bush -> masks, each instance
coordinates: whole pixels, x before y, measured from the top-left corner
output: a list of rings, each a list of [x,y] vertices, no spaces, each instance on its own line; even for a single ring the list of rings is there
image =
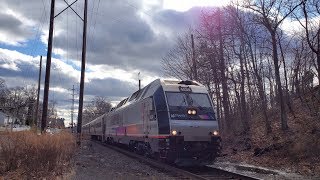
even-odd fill
[[[21,172],[27,177],[41,177],[49,175],[57,175],[61,174],[72,158],[75,147],[75,138],[69,133],[63,132],[58,134],[50,135],[46,134],[42,135],[37,135],[36,133],[29,131],[25,131],[23,132],[16,132],[5,134],[0,136],[0,174],[10,171],[16,171]]]

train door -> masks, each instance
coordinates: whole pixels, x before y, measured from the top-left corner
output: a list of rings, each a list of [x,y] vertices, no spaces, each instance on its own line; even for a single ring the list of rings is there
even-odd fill
[[[152,109],[153,105],[153,101],[152,97],[150,97],[146,99],[142,102],[142,110],[143,127],[144,136],[147,137],[149,136],[150,130],[151,129],[150,124],[150,115],[151,115],[150,113]]]

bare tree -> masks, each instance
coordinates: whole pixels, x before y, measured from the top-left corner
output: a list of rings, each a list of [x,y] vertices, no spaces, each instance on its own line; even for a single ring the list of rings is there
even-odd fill
[[[217,58],[210,60],[215,60],[214,63],[218,65],[219,72],[219,78],[221,83],[222,91],[222,99],[223,111],[226,128],[230,130],[231,124],[230,107],[227,79],[228,81],[227,72],[224,50],[225,43],[224,40],[224,36],[227,36],[225,31],[227,27],[226,27],[224,23],[225,15],[223,11],[219,8],[211,12],[205,13],[202,16],[202,22],[201,26],[202,36],[204,38],[209,42]]]
[[[310,0],[306,1],[302,1],[301,5],[300,7],[303,13],[303,18],[300,19],[300,14],[296,13],[297,20],[299,21],[301,26],[304,28],[306,36],[306,40],[308,45],[312,51],[312,52],[316,54],[316,60],[315,67],[317,71],[318,80],[318,84],[320,84],[320,26],[319,21],[315,19],[316,17],[320,16],[320,2],[317,0]],[[319,93],[320,95],[320,91],[319,89]]]
[[[289,0],[271,0],[273,1],[265,0],[258,0],[254,1],[250,0],[245,1],[245,7],[257,13],[256,21],[262,25],[267,29],[271,36],[272,52],[274,68],[277,87],[280,104],[281,112],[281,126],[283,130],[288,130],[287,117],[284,101],[280,75],[279,68],[279,62],[277,42],[277,32],[280,25],[294,10],[302,4],[302,2],[293,2]]]
[[[107,101],[105,97],[97,96],[90,102],[90,103],[85,106],[84,111],[84,123],[89,122],[98,117],[106,113],[111,109],[112,105],[108,102]]]
[[[239,12],[239,10],[233,7],[229,7],[227,10],[228,12],[231,16],[233,20],[234,28],[231,28],[235,31],[231,34],[232,49],[235,56],[239,59],[240,69],[240,73],[238,73],[238,75],[240,83],[240,94],[238,100],[239,98],[239,106],[241,118],[242,123],[244,128],[244,132],[246,133],[250,132],[249,119],[248,108],[246,99],[245,86],[246,77],[249,82],[249,73],[245,72],[246,64],[245,66],[246,58],[246,45],[247,47],[245,40],[246,34],[244,24],[244,13]],[[248,85],[248,90],[250,93],[250,88]],[[251,92],[250,94],[250,99],[251,97]],[[247,68],[246,71],[248,71]]]
[[[7,95],[8,97],[9,92],[6,86],[5,80],[1,78],[0,79],[0,107],[1,109],[5,109],[6,103],[7,103],[6,100]]]
[[[177,37],[176,44],[174,48],[168,52],[166,56],[162,58],[162,65],[164,70],[167,75],[175,77],[182,80],[187,79],[193,79],[195,76],[194,68],[192,60],[193,57],[192,42],[190,35],[192,32],[191,28],[189,31]]]
[[[3,106],[4,111],[5,111],[13,116],[15,116],[18,121],[19,118],[21,124],[32,125],[33,123],[33,113],[35,105],[35,96],[36,98],[35,92],[36,92],[34,87],[29,88],[29,89],[22,87],[17,87],[13,88],[7,89],[7,93],[5,94]]]

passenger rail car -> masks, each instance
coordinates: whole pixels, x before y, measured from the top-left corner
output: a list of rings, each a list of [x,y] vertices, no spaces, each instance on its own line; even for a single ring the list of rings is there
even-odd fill
[[[156,157],[178,165],[195,165],[211,163],[215,159],[219,153],[221,148],[221,139],[218,131],[219,127],[215,115],[212,102],[205,87],[199,83],[194,81],[181,81],[163,80],[157,79],[142,89],[134,93],[129,97],[123,100],[111,111],[97,118],[83,126],[83,133],[87,134],[96,139],[109,143],[118,143],[126,146],[137,153]]]

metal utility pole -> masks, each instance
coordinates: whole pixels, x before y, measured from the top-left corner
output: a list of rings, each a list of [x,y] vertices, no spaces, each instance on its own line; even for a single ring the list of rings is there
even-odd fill
[[[13,123],[14,119],[12,117],[11,124],[10,131],[13,132],[13,125],[14,121]],[[9,117],[8,118],[9,120]]]
[[[43,108],[41,126],[41,130],[42,134],[45,130],[47,121],[47,114],[49,91],[50,73],[51,64],[52,46],[53,31],[54,19],[54,14],[55,0],[51,0],[50,20],[49,29],[48,47],[47,56],[46,70],[45,79],[44,93],[43,104]]]
[[[74,129],[73,120],[74,112],[74,108],[75,98],[74,100],[75,93],[75,89],[73,84],[72,93],[72,100],[71,115],[71,126],[72,134],[74,132],[73,127]]]
[[[37,95],[36,108],[35,117],[36,115],[35,121],[36,119],[35,124],[38,126],[36,127],[40,127],[39,124],[40,124],[39,121],[39,98],[40,94],[41,78],[42,62],[42,56],[40,56],[39,72],[38,83]]]
[[[10,120],[10,117],[11,116],[7,115],[8,120],[7,118],[7,124],[11,123],[9,122]],[[7,127],[6,125],[6,129],[7,131]],[[10,129],[11,129],[11,128],[10,127]],[[12,132],[12,131],[11,130],[11,132]]]
[[[140,72],[138,74],[139,87],[139,90],[141,90],[141,85]]]
[[[86,42],[87,24],[87,0],[85,0],[84,7],[84,14],[83,33],[83,38],[82,51],[82,55],[81,74],[80,86],[79,103],[78,115],[77,130],[77,135],[78,139],[77,144],[80,145],[81,143],[81,133],[82,119],[83,103],[84,85],[85,71],[86,53]]]
[[[194,43],[194,39],[193,34],[191,34],[192,48],[192,54],[193,68],[194,76],[194,80],[198,81],[197,71],[196,66],[195,54]]]

